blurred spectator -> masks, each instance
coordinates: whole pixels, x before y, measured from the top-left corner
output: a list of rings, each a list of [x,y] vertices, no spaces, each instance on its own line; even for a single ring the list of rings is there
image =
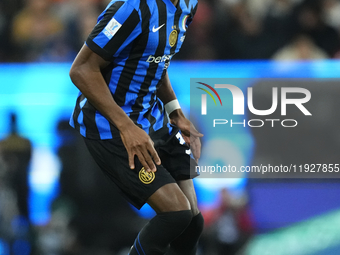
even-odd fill
[[[323,59],[327,59],[328,57],[327,53],[315,45],[311,39],[307,36],[301,35],[299,35],[292,43],[286,46],[277,52],[273,57],[274,60],[310,60]]]
[[[4,161],[7,167],[8,183],[10,187],[14,190],[16,198],[18,202],[18,207],[20,215],[24,216],[27,220],[29,219],[28,200],[29,189],[28,184],[28,168],[32,153],[31,144],[29,140],[20,136],[17,132],[17,118],[16,114],[12,113],[10,117],[11,119],[10,123],[10,127],[11,131],[8,137],[1,141],[0,142],[0,146],[2,153]]]
[[[204,246],[205,254],[228,255],[236,255],[245,245],[253,234],[254,226],[247,206],[247,202],[244,196],[242,197],[232,197],[227,189],[222,189],[220,193],[220,198],[218,207],[214,210],[210,211],[203,211],[206,224],[204,235],[202,237],[202,242]]]
[[[263,21],[266,37],[266,41],[265,43],[267,48],[265,58],[269,58],[280,49],[287,45],[293,40],[295,33],[295,25],[293,21],[293,12],[297,1],[291,0],[272,0],[268,5],[266,12],[263,17]]]
[[[39,228],[37,242],[36,246],[38,247],[38,254],[49,255],[68,255],[77,254],[78,249],[77,245],[76,235],[75,231],[71,228],[69,226],[70,217],[69,216],[70,214],[66,208],[61,207],[57,207],[52,209],[51,218],[48,224]]]
[[[0,151],[0,238],[9,239],[13,237],[13,231],[11,231],[11,223],[14,217],[18,216],[19,211],[17,205],[17,201],[15,193],[8,184],[8,170],[6,165],[3,159],[1,149]]]
[[[29,255],[32,249],[32,239],[31,230],[29,222],[28,203],[28,195],[29,191],[28,186],[28,167],[31,155],[31,145],[30,141],[22,137],[17,134],[17,128],[16,115],[11,113],[11,132],[9,136],[0,142],[0,238],[3,238],[9,245],[12,254]]]
[[[55,16],[51,8],[52,6],[50,0],[27,0],[25,6],[15,17],[13,21],[12,34],[13,41],[19,53],[15,56],[17,60],[26,61],[37,61],[41,60],[52,61],[58,61],[64,56],[68,54],[68,48],[66,44],[63,44],[62,39],[63,25],[60,19]]]
[[[333,57],[339,48],[340,44],[339,35],[337,30],[330,26],[323,20],[322,1],[316,0],[307,0],[302,3],[297,10],[296,19],[297,27],[296,25],[297,33],[301,33],[305,34],[311,38],[317,46],[324,50],[329,56]]]
[[[340,2],[337,0],[323,0],[323,11],[322,16],[323,14],[323,19],[325,20],[326,24],[332,27],[337,30],[338,34],[340,30]]]
[[[81,0],[83,1],[75,0],[65,0],[63,1],[59,1],[56,5],[56,12],[62,21],[65,28],[65,38],[66,42],[74,54],[78,53],[83,44],[87,37],[90,33],[97,22],[97,19],[100,13],[100,10],[103,10],[102,2],[97,0]],[[102,5],[102,8],[98,7]]]
[[[268,46],[266,39],[266,35],[264,30],[262,21],[253,15],[251,13],[245,1],[234,1],[231,3],[221,5],[214,33],[214,41],[216,49],[218,49],[218,59],[260,59],[265,57]]]
[[[1,0],[0,3],[0,62],[12,61],[13,52],[14,52],[13,46],[11,43],[11,22],[13,18],[17,13],[20,8],[21,10],[23,3],[22,5],[23,0]]]

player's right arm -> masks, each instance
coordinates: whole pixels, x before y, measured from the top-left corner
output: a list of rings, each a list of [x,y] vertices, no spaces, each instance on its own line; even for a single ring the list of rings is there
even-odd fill
[[[136,126],[126,114],[121,107],[116,104],[106,83],[101,73],[101,69],[107,66],[110,62],[105,60],[90,49],[85,44],[78,54],[72,65],[70,72],[70,76],[72,81],[94,107],[113,124],[117,127],[120,132],[121,137],[129,156],[129,165],[132,170],[134,167],[134,159],[135,154],[147,171],[157,171],[154,162],[159,165],[161,163],[157,153],[154,148],[152,141],[145,131]]]

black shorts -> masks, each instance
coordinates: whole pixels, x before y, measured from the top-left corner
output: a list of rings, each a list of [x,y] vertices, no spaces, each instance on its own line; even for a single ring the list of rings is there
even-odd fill
[[[95,140],[84,138],[87,147],[91,155],[102,170],[117,186],[130,203],[139,209],[144,205],[149,197],[157,190],[161,187],[170,183],[174,183],[179,180],[191,179],[197,176],[195,169],[196,163],[191,156],[189,148],[186,144],[181,144],[179,139],[174,135],[158,147],[155,142],[155,148],[161,160],[161,165],[157,166],[157,170],[154,174],[145,172],[143,166],[135,156],[135,169],[130,169],[128,161],[128,155],[120,136],[107,140]]]

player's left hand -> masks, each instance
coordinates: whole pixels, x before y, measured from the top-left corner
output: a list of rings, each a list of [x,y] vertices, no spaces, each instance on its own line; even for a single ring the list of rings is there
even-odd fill
[[[183,113],[180,109],[179,109],[171,113],[169,117],[170,117],[170,122],[178,127],[181,131],[182,136],[186,143],[189,145],[194,157],[196,161],[197,162],[200,157],[201,151],[201,145],[200,138],[204,135],[197,131],[193,124],[186,118],[185,117]]]

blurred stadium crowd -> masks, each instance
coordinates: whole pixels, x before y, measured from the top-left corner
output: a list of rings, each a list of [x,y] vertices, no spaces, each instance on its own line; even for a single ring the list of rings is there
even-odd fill
[[[199,7],[194,21],[189,29],[186,42],[176,59],[204,60],[223,59],[315,59],[338,58],[340,54],[340,1],[336,0],[200,0]],[[1,0],[0,5],[0,62],[63,62],[72,61],[96,22],[97,17],[110,0]]]

